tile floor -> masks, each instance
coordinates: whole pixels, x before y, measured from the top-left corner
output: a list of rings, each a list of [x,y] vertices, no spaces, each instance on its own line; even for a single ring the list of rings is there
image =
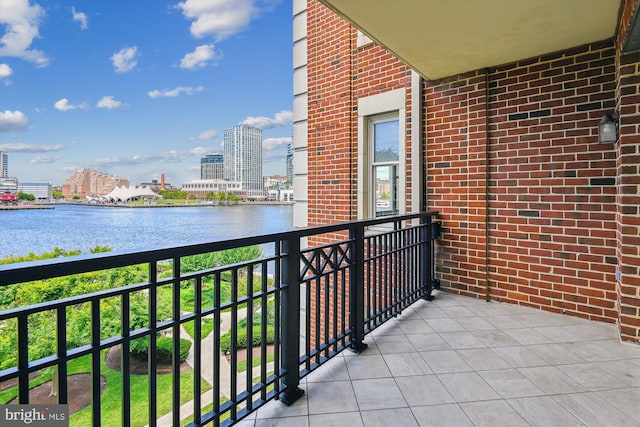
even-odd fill
[[[358,356],[346,350],[303,380],[304,396],[289,407],[278,401],[271,402],[237,425],[243,426],[436,426],[440,427],[489,426],[604,426],[609,427],[640,426],[640,346],[618,342],[616,326],[502,303],[491,303],[439,292],[433,302],[420,301],[366,337],[367,349]]]

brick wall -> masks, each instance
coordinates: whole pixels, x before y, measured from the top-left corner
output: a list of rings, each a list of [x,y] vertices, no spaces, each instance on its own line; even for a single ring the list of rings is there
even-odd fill
[[[411,76],[409,68],[379,46],[372,44],[358,48],[357,43],[357,31],[323,5],[313,1],[308,3],[307,16],[308,44],[307,51],[308,85],[308,182],[309,200],[308,221],[309,225],[333,223],[357,219],[356,191],[357,187],[357,112],[358,98],[402,88],[407,89],[407,122],[410,127],[410,94]],[[410,170],[407,170],[406,197],[410,199]],[[407,160],[410,161],[410,149],[407,149]]]
[[[617,82],[617,95],[618,101],[617,110],[620,114],[619,141],[617,145],[617,173],[618,177],[617,214],[617,257],[620,270],[617,281],[618,293],[618,320],[622,339],[636,342],[640,341],[640,106],[640,52],[624,53],[622,49],[634,11],[636,1],[625,1],[622,11],[620,28],[616,42],[616,58],[618,71]]]
[[[617,318],[615,276],[616,256],[616,153],[613,144],[598,144],[597,123],[604,112],[611,112],[615,106],[615,51],[612,42],[604,42],[496,68],[425,84],[425,96],[427,148],[427,201],[429,208],[440,212],[446,231],[440,250],[438,269],[444,286],[457,293],[521,304],[598,320],[613,322]]]
[[[618,39],[605,41],[507,65],[423,83],[423,110],[418,118],[411,111],[411,71],[377,44],[358,47],[356,30],[316,1],[308,1],[308,62],[309,225],[357,219],[357,105],[360,98],[404,87],[407,95],[407,175],[405,185],[409,212],[412,188],[410,139],[412,126],[423,126],[426,191],[427,209],[438,211],[446,227],[437,258],[437,273],[445,290],[485,299],[500,300],[591,319],[619,323],[622,339],[637,341],[640,328],[640,74],[638,53],[622,54],[621,47],[636,1],[625,0]],[[597,126],[602,114],[620,111],[620,141],[615,144],[598,144]]]

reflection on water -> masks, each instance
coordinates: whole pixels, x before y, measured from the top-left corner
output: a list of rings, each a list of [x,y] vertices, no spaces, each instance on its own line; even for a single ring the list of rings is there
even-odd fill
[[[244,236],[291,230],[293,208],[289,205],[246,205],[157,208],[113,208],[109,207],[61,205],[49,210],[34,210],[0,211],[0,259],[10,255],[25,255],[31,252],[40,253],[49,251],[55,247],[71,250],[78,249],[84,254],[89,253],[89,249],[99,245],[111,247],[114,251],[175,246],[234,238]]]

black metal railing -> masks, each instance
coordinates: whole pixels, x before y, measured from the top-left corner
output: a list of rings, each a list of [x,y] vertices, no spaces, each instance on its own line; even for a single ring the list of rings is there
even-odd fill
[[[71,417],[85,417],[92,425],[102,425],[118,417],[117,425],[156,425],[159,417],[168,417],[170,425],[231,425],[274,398],[290,404],[300,396],[299,380],[345,349],[359,352],[366,348],[364,336],[420,298],[430,299],[433,286],[433,242],[438,232],[433,212],[298,229],[287,232],[178,247],[136,252],[108,253],[0,266],[0,289],[5,295],[16,295],[32,286],[47,289],[49,281],[83,290],[84,281],[104,281],[102,290],[56,298],[31,305],[0,307],[0,342],[16,340],[15,351],[0,355],[5,367],[0,372],[0,397],[7,403],[32,403],[30,388],[51,377],[51,389],[60,405],[70,403],[69,377],[83,368],[90,374],[91,405]],[[266,250],[258,258],[214,265],[202,264],[209,256],[256,245]],[[192,342],[186,366],[181,357],[183,339]],[[113,284],[108,277],[128,277],[131,282]],[[105,360],[120,357],[118,366],[105,366]],[[168,351],[170,361],[164,366],[159,354]],[[104,402],[107,389],[115,399]],[[136,370],[142,362],[146,369],[142,374]],[[117,378],[104,386],[104,377]]]

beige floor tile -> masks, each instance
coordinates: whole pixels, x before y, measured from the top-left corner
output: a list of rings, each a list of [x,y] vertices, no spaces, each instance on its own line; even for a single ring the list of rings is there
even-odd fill
[[[436,375],[421,375],[417,376],[396,378],[396,382],[409,406],[421,406],[443,404],[456,402],[437,377]]]
[[[400,353],[386,354],[383,356],[393,377],[399,377],[417,375],[431,374],[432,372],[428,365],[418,352],[411,353]]]
[[[479,372],[479,375],[503,398],[512,398],[527,397],[543,395],[543,391],[527,378],[515,369],[506,369],[508,370],[489,371]]]
[[[307,397],[309,414],[317,414],[339,412],[345,412],[354,411],[358,409],[352,385],[350,381],[334,381],[328,387],[326,383],[309,383],[307,386]]]
[[[460,373],[439,374],[438,378],[443,384],[454,399],[458,402],[480,401],[485,400],[499,399],[500,397],[477,372],[464,372]]]
[[[420,427],[473,427],[473,423],[469,419],[459,405],[455,404],[448,404],[446,405],[425,406],[419,407],[412,407],[411,409]]]
[[[349,376],[352,380],[372,378],[376,378],[391,377],[391,374],[382,355],[365,355],[363,354],[356,357],[345,358]]]
[[[549,396],[541,396],[539,397],[530,397],[506,400],[510,406],[516,410],[532,427],[548,427],[552,426],[573,427],[585,427],[583,423],[572,415],[568,410],[556,402]]]
[[[360,411],[406,407],[408,406],[401,392],[393,378],[384,378],[380,379],[370,379],[353,381],[353,386]]]
[[[459,372],[472,371],[473,369],[457,354],[455,350],[443,350],[441,351],[437,351],[421,352],[420,354],[427,363],[432,371],[437,374],[442,373]]]
[[[418,425],[413,414],[409,408],[395,408],[391,409],[364,411],[361,413],[363,422],[365,427],[387,427],[389,426],[418,427]],[[346,426],[349,424],[344,424],[341,426]]]
[[[528,427],[529,425],[505,400],[492,400],[491,401],[473,402],[461,403],[460,405],[466,414],[473,423],[475,427],[495,427],[499,426],[518,427]]]
[[[555,394],[564,393],[583,392],[588,390],[584,387],[557,368],[552,366],[544,366],[542,367],[538,367],[518,368],[518,371],[525,376],[539,388],[547,394]]]
[[[638,427],[638,423],[593,393],[579,393],[575,394],[553,395],[553,399],[564,407],[587,426],[605,426],[628,427]]]
[[[309,416],[309,427],[363,427],[361,412],[344,412],[342,413],[318,414]]]

